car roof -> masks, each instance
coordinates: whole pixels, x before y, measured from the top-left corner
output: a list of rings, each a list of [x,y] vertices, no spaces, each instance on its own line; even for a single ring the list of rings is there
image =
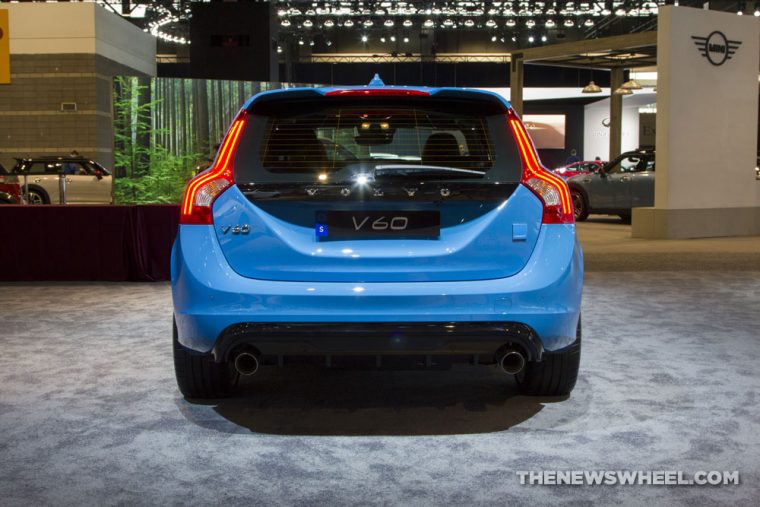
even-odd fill
[[[422,92],[432,97],[442,99],[477,99],[497,104],[506,109],[512,108],[509,101],[499,94],[491,91],[471,88],[447,87],[405,86],[387,86],[381,81],[376,82],[374,78],[369,85],[361,86],[336,86],[311,88],[305,87],[270,90],[259,93],[251,98],[243,105],[243,109],[248,109],[254,104],[276,100],[304,99],[324,97],[332,92],[347,91],[378,91],[379,93],[391,91],[399,91]],[[404,98],[397,95],[396,98]]]

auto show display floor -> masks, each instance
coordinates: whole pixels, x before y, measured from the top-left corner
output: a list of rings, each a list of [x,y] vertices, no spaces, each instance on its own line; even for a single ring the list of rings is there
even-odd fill
[[[587,221],[577,223],[578,238],[582,245],[585,257],[585,266],[587,271],[692,271],[696,270],[713,271],[760,271],[760,236],[724,237],[675,240],[655,240],[631,238],[631,223],[626,223],[615,217],[599,215],[591,215]]]
[[[758,505],[760,484],[760,272],[588,272],[583,310],[584,336],[580,381],[568,399],[523,397],[516,393],[512,380],[490,367],[458,366],[451,370],[422,372],[340,371],[301,367],[269,369],[244,384],[244,394],[228,400],[193,404],[181,398],[174,383],[171,353],[171,305],[169,284],[5,284],[0,287],[3,335],[0,339],[0,500],[3,505],[229,504],[276,505],[402,504],[407,505],[541,505],[594,502],[606,505]],[[545,470],[740,471],[739,486],[521,486],[516,472]]]

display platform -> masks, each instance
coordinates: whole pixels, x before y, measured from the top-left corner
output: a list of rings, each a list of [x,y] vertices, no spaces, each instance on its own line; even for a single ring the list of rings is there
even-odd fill
[[[179,216],[179,205],[166,205],[94,206],[88,205],[0,206],[0,236],[3,240],[0,249],[0,281],[161,281],[170,279],[170,252],[177,231]]]

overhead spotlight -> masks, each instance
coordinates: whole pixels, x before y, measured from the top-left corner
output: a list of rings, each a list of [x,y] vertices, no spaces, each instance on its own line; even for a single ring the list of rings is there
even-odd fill
[[[303,39],[299,39],[298,42],[299,45],[302,46],[304,45],[304,43]]]
[[[496,26],[496,22],[492,19],[490,19],[486,21],[485,25],[490,28],[494,28]]]
[[[407,28],[411,27],[413,26],[413,22],[409,19],[407,19],[403,21],[402,25]]]
[[[380,41],[381,43],[385,43],[386,42],[386,38],[384,37],[380,37]]]
[[[361,41],[364,43],[368,42],[368,36],[366,35],[362,35],[361,37]]]
[[[333,20],[327,19],[323,24],[324,27],[326,28],[330,28],[334,27],[335,24]]]
[[[513,19],[511,18],[506,21],[506,26],[508,27],[512,27],[516,26],[516,21]]]
[[[760,17],[760,4],[756,3],[753,15],[756,17]]]
[[[583,23],[585,27],[590,27],[594,26],[594,22],[593,20],[589,18]]]
[[[631,79],[628,81],[624,82],[621,86],[621,88],[631,90],[638,90],[642,89],[642,87],[635,79]]]
[[[329,48],[332,44],[332,41],[331,40],[327,40],[326,43],[326,44]]]
[[[304,20],[303,25],[305,28],[310,28],[313,26],[313,22],[309,19],[305,19],[307,20]]]
[[[475,22],[471,19],[469,19],[464,22],[464,25],[469,28],[473,27],[475,24]]]
[[[443,25],[446,27],[450,27],[454,26],[454,23],[452,19],[448,18],[443,21]]]
[[[501,37],[500,40],[500,42],[504,43],[505,42],[505,38],[503,37]]]
[[[531,19],[529,19],[525,22],[525,26],[529,28],[530,28],[534,27],[536,23],[535,20]]]
[[[528,37],[528,41],[531,43],[535,42],[533,41],[535,40],[533,35],[531,35]]]
[[[565,20],[563,24],[565,27],[570,28],[574,26],[575,24],[575,23],[571,18],[570,20],[569,18]]]
[[[620,87],[613,91],[614,96],[615,95],[632,95],[634,91],[624,88]]]
[[[611,10],[606,8],[605,8],[601,10],[601,15],[605,16],[609,16],[611,14]],[[676,4],[677,6],[677,1]]]
[[[432,19],[428,19],[424,21],[423,26],[426,28],[430,28],[434,27],[435,23]]]
[[[283,51],[282,47],[281,46],[277,46],[277,53],[282,53]]]
[[[366,27],[370,27],[374,24],[372,20],[368,19],[364,21],[363,22],[363,26]]]
[[[408,37],[404,37],[403,40],[404,43],[409,43],[409,39]]]
[[[497,35],[496,37],[495,35],[491,37],[491,41],[494,42],[496,42],[498,40]]]
[[[281,26],[286,27],[292,26],[291,25],[291,21],[287,19],[283,19],[281,22]]]
[[[738,4],[737,11],[737,15],[743,15],[744,11],[746,8],[746,2],[739,2]]]
[[[394,26],[394,21],[390,19],[388,19],[384,22],[384,26],[389,28]]]
[[[311,40],[309,44],[309,45],[313,47],[315,45],[315,41],[313,40]]]
[[[392,42],[396,42],[396,38],[393,34],[390,38],[391,43]]]
[[[516,42],[517,41],[517,37],[516,36],[512,36],[511,39],[512,42]]]
[[[552,19],[547,19],[545,23],[545,26],[548,28],[552,28],[556,26],[556,24],[554,20]]]
[[[547,40],[547,36],[546,35],[542,35],[541,37],[541,41],[544,42],[548,41]]]
[[[615,15],[618,16],[625,16],[626,14],[626,12],[624,8],[620,7],[615,11]]]
[[[349,19],[345,21],[343,25],[345,27],[349,27],[349,28],[354,26],[354,22],[351,20]]]

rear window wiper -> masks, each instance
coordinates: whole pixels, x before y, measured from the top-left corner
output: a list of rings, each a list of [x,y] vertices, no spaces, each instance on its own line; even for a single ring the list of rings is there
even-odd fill
[[[483,178],[485,175],[485,171],[474,170],[443,166],[431,165],[391,164],[386,164],[382,165],[377,165],[374,172],[375,179],[408,178],[410,177],[428,179],[449,179],[472,178]]]

